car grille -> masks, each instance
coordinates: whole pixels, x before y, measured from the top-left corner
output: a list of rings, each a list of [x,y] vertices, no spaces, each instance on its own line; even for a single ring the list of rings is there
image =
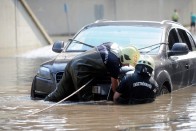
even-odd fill
[[[59,83],[62,78],[64,72],[58,72],[56,75],[56,83]]]
[[[110,77],[106,74],[105,76],[96,78],[94,82],[97,83],[101,84],[106,83],[110,83]],[[59,83],[62,78],[64,72],[58,72],[56,75],[56,83]]]

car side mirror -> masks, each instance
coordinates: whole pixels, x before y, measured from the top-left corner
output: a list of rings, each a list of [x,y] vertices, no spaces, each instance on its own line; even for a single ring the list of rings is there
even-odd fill
[[[172,47],[172,48],[169,52],[168,50],[168,54],[169,58],[171,56],[179,55],[183,55],[188,54],[189,50],[189,49],[186,43],[175,43]]]
[[[63,49],[64,45],[64,41],[57,41],[53,44],[52,51],[53,51],[57,53],[61,53]]]

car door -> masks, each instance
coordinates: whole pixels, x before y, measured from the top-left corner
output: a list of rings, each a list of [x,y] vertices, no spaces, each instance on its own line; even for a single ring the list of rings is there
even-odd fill
[[[184,58],[185,60],[186,58],[182,56],[171,56],[169,57],[168,58],[168,69],[171,79],[173,87],[173,91],[174,90],[181,88],[184,83],[182,82],[184,82],[183,77],[184,77],[183,75],[185,70],[184,68],[182,69],[183,62],[184,64],[185,62]],[[169,31],[168,40],[168,50],[171,50],[173,46],[176,43],[178,43],[182,40],[178,39],[180,38],[175,28],[174,28]]]
[[[189,53],[188,55],[189,59],[189,67],[190,65],[189,70],[189,78],[188,83],[189,85],[194,84],[196,84],[196,65],[195,67],[196,63],[196,46],[195,41],[192,36],[189,32],[186,32],[188,38],[187,38],[190,42],[190,44],[192,49]]]
[[[195,68],[193,63],[193,59],[195,59],[194,56],[195,56],[193,50],[192,51],[192,46],[186,31],[182,29],[177,29],[180,39],[180,42],[186,43],[186,45],[187,45],[189,49],[189,53],[185,55],[179,56],[180,61],[181,60],[180,64],[181,62],[182,77],[183,85],[182,85],[183,87],[188,86],[190,85],[193,78],[194,68]]]

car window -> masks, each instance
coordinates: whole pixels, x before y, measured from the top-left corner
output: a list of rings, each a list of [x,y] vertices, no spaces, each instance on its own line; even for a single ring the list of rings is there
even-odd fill
[[[133,45],[137,47],[138,49],[146,47],[151,45],[156,44],[161,42],[162,30],[163,29],[155,27],[139,26],[121,26],[117,25],[113,26],[114,25],[110,25],[108,26],[99,26],[86,28],[79,33],[78,34],[74,39],[90,45],[97,46],[105,42],[114,42],[120,44],[120,46],[124,47],[129,45]],[[88,50],[91,48],[86,46],[85,45],[79,44],[77,42],[73,42],[68,46],[67,51],[78,50]],[[159,51],[157,50],[160,48],[153,48],[153,49],[149,47],[150,48],[145,48],[145,52],[147,50],[152,50],[151,53],[154,52],[154,53]]]
[[[168,38],[168,44],[169,42],[168,46],[169,44],[169,50],[171,50],[173,45],[175,44],[173,43],[178,43],[179,41],[179,39],[177,33],[175,29],[171,29],[173,30],[170,30]]]
[[[179,29],[178,30],[179,36],[180,36],[183,43],[186,43],[190,51],[192,51],[192,48],[191,43],[187,34],[185,30]]]
[[[192,49],[194,52],[196,49],[196,45],[194,40],[191,34],[187,33],[188,36],[191,43]]]

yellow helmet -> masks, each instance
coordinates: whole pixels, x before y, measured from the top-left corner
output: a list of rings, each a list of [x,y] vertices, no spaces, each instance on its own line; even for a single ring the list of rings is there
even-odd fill
[[[140,57],[137,63],[138,64],[140,64],[148,66],[153,70],[154,70],[155,66],[154,60],[151,56],[147,55],[144,55]]]
[[[141,74],[145,73],[146,74],[151,75],[153,70],[155,69],[155,63],[153,58],[148,55],[143,55],[145,56],[141,56],[137,63],[136,67],[135,68],[136,71]]]
[[[136,65],[138,60],[140,56],[140,53],[137,48],[133,46],[128,46],[130,47],[121,48],[120,55],[120,59],[122,64],[130,64],[130,65],[135,67],[135,65]]]

